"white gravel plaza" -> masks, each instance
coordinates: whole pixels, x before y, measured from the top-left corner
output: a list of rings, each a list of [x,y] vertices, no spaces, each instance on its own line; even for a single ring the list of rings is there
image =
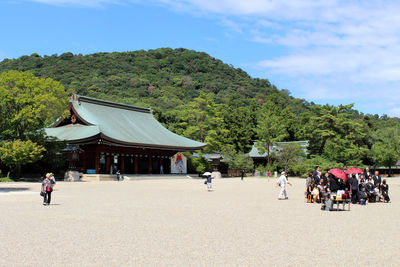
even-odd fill
[[[202,179],[156,179],[116,182],[80,182],[74,183],[58,182],[53,193],[52,205],[43,207],[39,193],[40,183],[0,183],[0,266],[278,266],[400,266],[400,199],[400,178],[388,178],[389,192],[392,203],[375,203],[364,206],[352,205],[351,211],[329,212],[320,210],[320,204],[307,204],[304,196],[305,180],[288,177],[293,187],[288,186],[288,200],[278,200],[279,188],[275,187],[276,179],[256,178],[234,178],[213,180],[214,191],[208,193]]]

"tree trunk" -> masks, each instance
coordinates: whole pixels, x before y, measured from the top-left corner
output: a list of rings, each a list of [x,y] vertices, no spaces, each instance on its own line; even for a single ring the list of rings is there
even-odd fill
[[[21,164],[17,164],[19,165],[16,165],[16,178],[20,178],[21,174]]]
[[[391,172],[391,166],[389,166],[388,175],[388,177],[392,177]]]
[[[268,167],[270,164],[270,154],[269,143],[267,143],[267,161]]]

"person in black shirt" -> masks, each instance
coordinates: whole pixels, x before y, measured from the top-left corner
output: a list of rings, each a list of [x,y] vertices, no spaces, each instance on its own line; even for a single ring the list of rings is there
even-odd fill
[[[318,166],[316,166],[315,171],[313,173],[313,177],[316,184],[319,184],[320,176],[320,167]]]
[[[321,179],[322,177],[320,176],[322,176],[320,171],[318,171],[316,176],[314,176],[314,180],[315,184],[318,184],[316,185],[320,184]]]
[[[331,192],[337,192],[338,189],[339,191],[339,187],[336,181],[333,177],[329,177],[328,180],[328,186]]]
[[[384,197],[384,201],[385,201],[389,203],[390,203],[390,198],[388,194],[389,187],[387,183],[386,184],[386,179],[383,179],[381,187],[382,195]]]
[[[352,203],[355,204],[357,203],[358,199],[358,190],[359,188],[358,181],[355,176],[356,175],[352,175],[350,179],[349,180],[349,184],[351,187],[351,195]]]
[[[367,167],[365,170],[364,174],[364,178],[367,179],[373,174],[371,173],[369,168]]]
[[[375,188],[370,178],[369,177],[367,184],[365,186],[365,190],[369,199],[370,204],[371,202],[375,202],[376,198]]]
[[[379,190],[381,186],[381,176],[379,175],[379,171],[375,171],[375,175],[373,177],[373,181],[376,188],[377,186]]]

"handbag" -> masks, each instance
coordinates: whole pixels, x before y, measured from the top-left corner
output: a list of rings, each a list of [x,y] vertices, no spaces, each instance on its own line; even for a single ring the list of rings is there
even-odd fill
[[[44,197],[45,196],[45,192],[41,191],[40,194],[40,196]]]

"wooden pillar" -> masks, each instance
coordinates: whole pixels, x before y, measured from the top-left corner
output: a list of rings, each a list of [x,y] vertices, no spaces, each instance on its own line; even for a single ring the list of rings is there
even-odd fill
[[[125,156],[123,155],[122,154],[120,158],[121,159],[121,163],[120,167],[121,165],[121,170],[120,171],[121,173],[125,173]]]
[[[148,163],[149,161],[148,172],[150,174],[152,174],[152,156],[150,155],[148,155]]]
[[[100,162],[100,154],[96,149],[95,156],[95,168],[96,174],[99,174]]]
[[[134,162],[134,173],[137,174],[139,173],[139,159],[136,155]]]
[[[106,156],[106,173],[109,174],[110,172],[111,159],[111,155],[109,154],[107,155]]]

